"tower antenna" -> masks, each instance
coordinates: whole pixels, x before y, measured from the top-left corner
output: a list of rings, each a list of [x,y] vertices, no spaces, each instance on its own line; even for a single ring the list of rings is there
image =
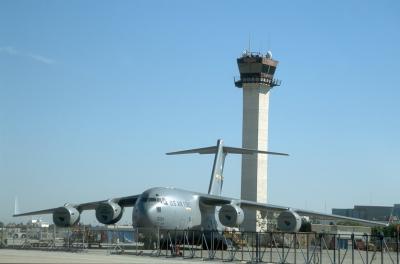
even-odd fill
[[[15,216],[17,214],[19,214],[19,211],[18,198],[19,197],[15,196],[14,211]]]
[[[248,46],[248,52],[251,53],[251,33],[249,33]]]

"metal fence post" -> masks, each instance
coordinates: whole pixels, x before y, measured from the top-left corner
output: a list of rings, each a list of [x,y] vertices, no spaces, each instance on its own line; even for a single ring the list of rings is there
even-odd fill
[[[334,264],[336,264],[336,244],[337,246],[336,238],[336,234],[334,234],[333,237],[333,251],[334,249],[333,254],[334,252],[333,256],[333,260]]]
[[[157,231],[157,251],[161,253],[161,247],[160,242],[161,244],[160,239],[160,229],[158,226]]]
[[[244,257],[244,251],[243,253],[244,247],[243,243],[242,242],[241,249],[241,261],[245,260],[243,259]],[[241,239],[243,242],[245,235],[245,234],[241,233]],[[246,236],[246,246],[248,242],[247,237]]]
[[[260,262],[260,232],[257,232],[256,230],[256,262]]]
[[[175,228],[174,237],[174,247],[173,245],[174,251],[173,249],[174,253],[175,257],[177,254],[177,228]]]
[[[314,248],[312,254],[313,263],[315,264],[316,262],[316,258],[317,254],[316,254],[317,238],[317,233],[314,233]]]
[[[284,253],[284,248],[285,244],[284,246],[285,242],[285,234],[286,233],[282,232],[282,260],[281,261],[285,260],[284,259],[285,254]]]
[[[182,257],[185,258],[185,247],[186,241],[185,241],[189,234],[189,230],[188,229],[186,234],[186,230],[181,231],[183,232],[183,250]]]
[[[306,239],[306,243],[307,245],[306,244],[307,252],[307,263],[310,263],[310,233],[308,233]]]
[[[273,239],[273,235],[271,231],[269,234],[270,234],[270,263],[272,263],[272,245],[273,247],[272,243]]]
[[[351,253],[352,251],[352,264],[354,264],[354,250],[355,244],[354,233],[351,234],[351,238],[352,244],[351,242],[352,249]]]
[[[297,262],[297,233],[294,233],[294,264],[298,263]]]
[[[136,232],[135,236],[136,244],[135,246],[136,250],[136,255],[138,255],[138,247],[139,237],[139,233],[138,228],[136,228]]]
[[[83,224],[83,229],[82,240],[83,246],[82,244],[82,249],[85,249],[85,227]]]
[[[170,241],[170,234],[168,229],[167,233],[167,237],[166,250],[166,258],[168,255],[168,253]],[[172,245],[172,242],[171,243]]]
[[[366,263],[369,264],[369,237],[370,236],[366,235],[366,240],[365,238],[366,242]]]
[[[322,263],[322,249],[323,243],[322,242],[323,234],[321,233],[319,234],[319,238],[320,244],[319,242],[320,246],[320,259],[319,263],[323,264]]]
[[[203,260],[203,245],[204,231],[202,231],[201,234],[201,257]]]
[[[221,244],[222,242],[221,247],[221,257],[223,261],[224,259],[224,247],[225,235],[223,230],[222,235]],[[217,246],[218,248],[218,245]]]
[[[340,256],[341,249],[341,245],[340,240],[341,242],[340,235],[339,233],[337,240],[338,238],[339,243],[338,250],[338,256],[339,264],[341,264],[341,254]]]
[[[214,232],[215,231],[211,230],[211,256],[214,256]],[[210,254],[209,255],[210,257]],[[212,258],[213,260],[213,257]]]
[[[396,240],[396,263],[399,264],[399,232],[398,228],[397,228],[395,236]]]
[[[383,261],[384,258],[383,253],[384,248],[383,250],[383,240],[384,236],[382,232],[381,232],[379,236],[380,242],[381,258],[381,264],[385,263]]]
[[[194,246],[195,238],[194,231],[192,231],[192,241],[191,250],[192,258],[193,258],[195,254],[194,251]]]
[[[251,232],[251,245],[250,243],[251,249],[251,262],[255,261],[254,260],[254,232]]]
[[[56,248],[56,225],[53,225],[53,247]]]

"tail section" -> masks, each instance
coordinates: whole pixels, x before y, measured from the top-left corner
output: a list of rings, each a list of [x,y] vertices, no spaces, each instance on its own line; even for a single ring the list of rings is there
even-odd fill
[[[220,196],[222,192],[223,178],[223,172],[225,159],[227,154],[224,150],[223,145],[223,140],[219,139],[217,142],[216,150],[215,155],[212,172],[209,185],[208,194]]]
[[[226,155],[229,153],[234,154],[254,154],[259,153],[264,154],[281,155],[288,156],[288,154],[283,153],[264,151],[251,149],[228,147],[223,147],[223,140],[219,139],[216,146],[207,147],[203,148],[199,148],[173,152],[166,153],[167,155],[190,154],[190,153],[207,154],[215,154],[211,177],[208,192],[208,194],[220,196],[222,192],[223,178],[223,172]]]

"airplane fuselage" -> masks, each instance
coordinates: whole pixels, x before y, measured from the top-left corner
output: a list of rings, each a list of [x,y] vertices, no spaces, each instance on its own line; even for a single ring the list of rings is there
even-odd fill
[[[176,229],[181,230],[188,229],[219,230],[223,227],[218,219],[218,211],[219,207],[202,205],[200,201],[197,193],[179,189],[158,187],[149,189],[142,193],[135,204],[132,215],[132,221],[133,227],[138,228],[173,230]]]

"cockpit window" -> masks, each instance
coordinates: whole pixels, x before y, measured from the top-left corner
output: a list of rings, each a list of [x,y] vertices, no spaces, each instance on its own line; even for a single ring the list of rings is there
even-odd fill
[[[141,201],[145,203],[148,202],[156,202],[156,198],[152,197],[142,197]]]

